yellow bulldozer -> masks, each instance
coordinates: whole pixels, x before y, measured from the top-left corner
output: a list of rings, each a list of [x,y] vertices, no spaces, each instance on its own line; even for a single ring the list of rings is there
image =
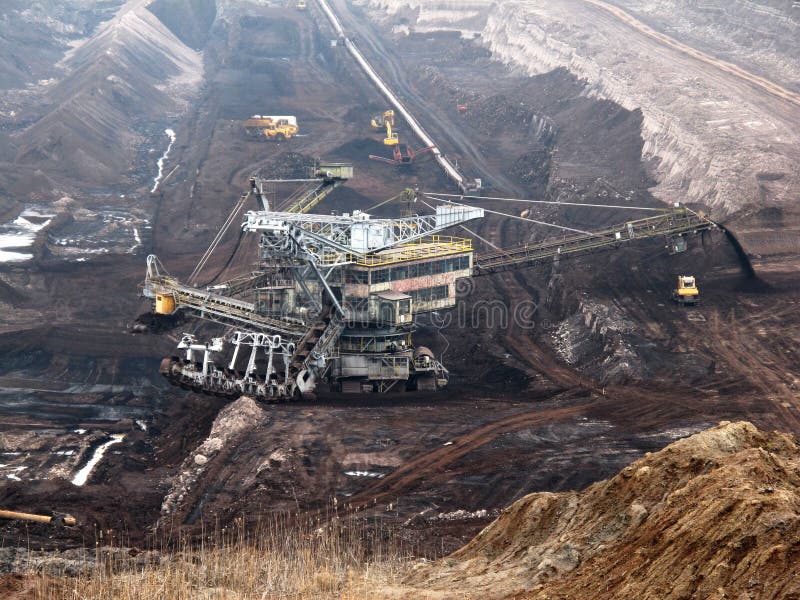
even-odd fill
[[[699,291],[697,287],[695,277],[688,275],[679,275],[677,279],[677,286],[672,292],[672,300],[684,306],[695,305],[700,303]]]
[[[246,132],[250,135],[256,137],[263,137],[268,140],[277,141],[288,140],[298,134],[299,130],[295,116],[280,116],[254,115],[242,123]]]

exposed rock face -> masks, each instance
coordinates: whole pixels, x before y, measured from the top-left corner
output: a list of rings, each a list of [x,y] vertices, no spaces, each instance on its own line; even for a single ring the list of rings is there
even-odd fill
[[[458,30],[467,35],[474,35],[479,33],[485,24],[486,10],[494,3],[490,0],[361,0],[361,4],[369,4],[380,8],[401,21],[396,31],[409,32],[411,27],[416,32],[448,30]]]
[[[207,41],[211,27],[216,17],[216,0],[155,0],[148,7],[182,42],[194,49],[202,49]]]
[[[598,380],[604,383],[624,381],[629,378],[642,378],[645,368],[639,351],[647,342],[636,335],[636,327],[624,314],[621,310],[612,304],[604,304],[585,298],[580,301],[578,311],[560,323],[552,335],[554,347],[562,359],[570,365],[584,365],[591,364]]]
[[[800,105],[782,115],[763,106],[764,98],[706,63],[699,63],[674,50],[665,49],[602,10],[583,5],[577,13],[572,2],[517,5],[504,4],[490,13],[483,36],[496,57],[522,66],[532,75],[564,65],[587,82],[589,89],[630,109],[641,108],[643,112],[644,157],[656,159],[659,184],[654,193],[666,201],[681,199],[709,205],[718,215],[729,214],[758,200],[788,201],[785,190],[800,188],[791,166],[799,133],[791,115],[800,115]],[[761,198],[759,179],[765,173],[781,173],[783,185],[768,191],[769,198]],[[797,73],[797,61],[774,52],[774,63],[790,62]],[[719,30],[699,24],[693,30],[695,39],[701,30],[720,35]],[[735,56],[749,62],[747,48],[738,48]],[[752,31],[741,35],[741,42],[762,37]],[[751,9],[742,2],[735,16],[742,17]],[[768,37],[777,33],[772,27],[772,20],[767,19]],[[800,36],[800,27],[794,25],[792,36]],[[683,11],[682,24],[692,19]],[[682,14],[676,6],[669,14]]]
[[[461,550],[433,565],[421,565],[408,583],[430,591],[428,597],[455,597],[458,589],[485,598],[527,597],[538,598],[794,598],[800,593],[800,449],[792,435],[761,432],[748,422],[726,423],[679,441],[628,466],[614,478],[600,482],[580,492],[531,494],[510,506],[502,515]]]
[[[150,12],[142,8],[129,11],[102,25],[95,34],[67,56],[63,64],[69,75],[44,92],[44,101],[52,104],[52,109],[35,118],[33,125],[13,136],[19,147],[17,163],[31,163],[56,175],[66,171],[82,183],[119,181],[120,175],[127,171],[135,155],[137,145],[143,141],[139,132],[140,120],[149,120],[157,115],[162,119],[180,112],[202,77],[202,56],[184,45]]]
[[[224,462],[229,451],[239,437],[265,421],[268,417],[261,407],[251,398],[242,396],[221,410],[214,421],[211,431],[206,439],[185,460],[180,470],[171,483],[169,491],[162,504],[162,515],[169,515],[179,509],[205,471],[215,467],[215,460]]]
[[[87,36],[99,22],[111,17],[123,0],[108,0],[101,2],[94,0],[40,0],[36,2],[25,0],[4,0],[0,17],[0,90],[19,87],[55,76],[54,65],[73,42]]]

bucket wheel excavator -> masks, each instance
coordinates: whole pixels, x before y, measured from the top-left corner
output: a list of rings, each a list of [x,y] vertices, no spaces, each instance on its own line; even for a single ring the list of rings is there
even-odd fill
[[[384,392],[394,389],[436,390],[447,385],[448,372],[427,349],[412,346],[413,315],[455,306],[455,280],[469,276],[472,268],[472,241],[441,234],[447,229],[483,216],[483,209],[441,203],[432,214],[391,219],[375,218],[359,210],[341,215],[306,214],[322,197],[353,174],[350,165],[326,165],[317,168],[321,182],[317,189],[281,211],[272,210],[264,190],[264,181],[254,178],[238,206],[254,195],[260,208],[246,213],[242,231],[260,236],[257,268],[243,277],[205,288],[183,283],[169,274],[156,256],[149,255],[142,295],[152,300],[154,313],[164,315],[179,311],[229,327],[228,333],[204,343],[185,333],[178,347],[183,353],[162,360],[161,372],[170,382],[195,391],[229,397],[246,394],[270,401],[312,396],[319,382],[325,380],[331,389],[349,392]],[[211,252],[207,251],[189,281],[194,281]],[[212,252],[222,236],[218,235],[209,247]]]
[[[543,264],[566,257],[616,248],[641,240],[663,237],[668,248],[686,247],[685,237],[715,227],[710,220],[682,206],[653,210],[655,215],[596,231],[585,231],[529,219],[524,220],[568,230],[566,235],[542,242],[475,255],[471,239],[444,234],[446,230],[483,217],[485,209],[460,202],[473,197],[429,193],[418,203],[416,190],[406,190],[396,196],[407,209],[404,217],[379,219],[357,210],[339,215],[309,214],[326,195],[353,176],[350,164],[320,164],[313,173],[316,186],[281,210],[273,210],[265,191],[266,181],[255,177],[185,284],[169,274],[156,256],[147,256],[146,276],[140,290],[158,316],[179,312],[222,325],[224,333],[206,342],[184,333],[178,346],[179,353],[162,361],[160,371],[173,384],[198,392],[233,398],[243,393],[268,402],[313,397],[320,382],[334,392],[355,393],[401,390],[435,391],[448,385],[449,372],[428,348],[413,345],[414,318],[421,313],[445,310],[456,307],[456,282],[462,279]],[[242,233],[260,237],[256,267],[246,274],[213,286],[199,287],[194,282],[229,225],[252,197],[258,206],[244,215]],[[417,206],[430,208],[427,214],[410,213]]]

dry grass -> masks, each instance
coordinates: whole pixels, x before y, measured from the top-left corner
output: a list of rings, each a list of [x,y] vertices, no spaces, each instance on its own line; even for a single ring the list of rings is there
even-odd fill
[[[359,521],[345,525],[335,518],[322,525],[318,521],[297,526],[289,517],[272,517],[254,528],[237,523],[195,542],[179,541],[177,551],[152,553],[154,559],[134,567],[129,559],[111,558],[125,555],[100,549],[91,564],[86,565],[85,574],[76,576],[37,576],[33,598],[67,600],[146,600],[159,599],[182,600],[321,599],[360,600],[383,597],[380,590],[394,585],[408,564],[408,557],[391,540],[391,535],[376,522]]]

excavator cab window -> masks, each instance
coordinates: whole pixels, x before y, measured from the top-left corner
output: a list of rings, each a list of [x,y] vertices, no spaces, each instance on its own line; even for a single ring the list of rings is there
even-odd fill
[[[407,300],[400,300],[398,308],[398,315],[406,315],[410,314],[411,310],[410,306],[412,301],[409,299]]]

